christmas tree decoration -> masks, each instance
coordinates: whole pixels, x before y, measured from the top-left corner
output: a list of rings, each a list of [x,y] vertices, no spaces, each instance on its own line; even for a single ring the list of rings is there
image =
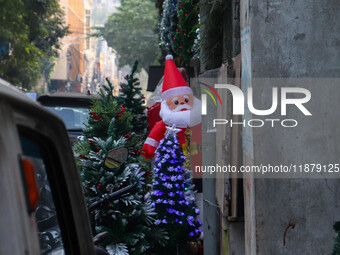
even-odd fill
[[[131,121],[136,117],[123,106],[118,107],[119,103],[113,95],[113,85],[108,81],[108,85],[103,85],[100,100],[94,100],[88,117],[89,121],[80,140],[74,144],[74,150],[83,185],[84,193],[89,205],[94,201],[103,200],[114,193],[127,187],[131,187],[128,193],[107,202],[92,212],[92,220],[95,224],[94,235],[107,231],[109,236],[101,243],[112,254],[117,251],[127,254],[154,254],[154,248],[163,245],[166,239],[166,233],[154,223],[156,215],[151,203],[144,198],[150,188],[147,183],[152,181],[152,177],[143,166],[143,160],[140,154],[142,143],[142,135],[134,133]],[[128,148],[128,158],[121,165],[114,161],[107,163],[109,154],[114,148]],[[110,168],[115,165],[119,167]]]
[[[89,113],[88,123],[83,131],[83,135],[86,137],[97,137],[106,140],[110,136],[115,137],[113,138],[118,139],[125,134],[131,131],[133,127],[131,122],[134,116],[131,112],[127,112],[123,111],[121,107],[119,107],[119,103],[113,95],[113,85],[107,79],[108,85],[103,85],[102,89],[99,93],[101,97],[100,99],[92,101],[92,106]]]
[[[172,46],[174,43],[174,35],[175,35],[178,23],[177,8],[177,0],[165,0],[163,4],[163,12],[161,21],[160,26],[160,35],[162,43],[162,46],[165,46],[168,51],[172,54],[174,54],[174,52]]]
[[[154,168],[155,177],[153,185],[153,190],[151,194],[151,200],[157,214],[156,224],[165,228],[168,233],[169,239],[166,249],[162,250],[159,254],[175,254],[178,247],[181,254],[185,254],[187,242],[197,239],[201,232],[200,225],[200,221],[196,218],[199,213],[199,209],[195,206],[195,198],[190,176],[190,172],[183,167],[185,159],[176,134],[181,130],[174,127],[167,127],[165,138],[160,141],[160,145],[156,151],[155,167]]]
[[[126,83],[120,83],[121,93],[119,97],[118,101],[122,108],[123,112],[121,114],[126,110],[134,115],[130,123],[133,125],[133,131],[139,134],[145,133],[148,126],[146,114],[145,116],[146,107],[144,106],[145,100],[144,96],[141,93],[141,89],[139,79],[135,77],[136,72],[138,64],[138,61],[136,61],[133,66],[132,70],[130,74],[125,76]]]
[[[196,42],[198,33],[197,32],[199,26],[198,21],[199,15],[198,0],[179,0],[177,4],[178,8],[177,7],[178,15],[178,23],[176,31],[173,38],[173,42],[172,46],[173,50],[177,55],[181,56],[186,64],[188,64],[191,58],[194,54],[194,46]]]

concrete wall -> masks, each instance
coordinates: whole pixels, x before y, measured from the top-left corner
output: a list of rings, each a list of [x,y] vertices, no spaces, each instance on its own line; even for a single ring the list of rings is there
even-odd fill
[[[202,173],[203,199],[203,220],[204,246],[204,254],[215,255],[220,255],[220,210],[217,204],[215,193],[216,187],[216,179],[211,175],[207,173]],[[211,99],[207,105],[207,109],[214,109],[207,115],[202,115],[202,165],[205,166],[216,165],[216,130],[212,126],[212,119],[216,117],[216,109]],[[217,77],[216,72],[212,70],[207,72],[206,72],[199,77],[200,82],[209,83]]]
[[[290,0],[286,1],[274,0],[241,0],[241,29],[249,29],[251,44],[250,52],[243,52],[251,63],[248,69],[253,80],[254,100],[258,109],[267,109],[271,102],[271,95],[268,91],[274,84],[259,82],[253,79],[259,77],[271,78],[286,77],[340,78],[340,4],[339,0],[318,1]],[[340,179],[259,179],[250,178],[245,182],[246,254],[330,254],[333,246],[334,233],[332,226],[336,220],[340,220]],[[295,79],[292,86],[309,88],[313,96],[307,107],[314,116],[306,117],[297,110],[290,107],[286,115],[299,121],[298,127],[292,129],[280,127],[274,128],[269,127],[253,128],[251,136],[253,148],[253,154],[249,156],[251,164],[271,163],[277,165],[295,163],[339,163],[340,147],[340,122],[338,117],[340,106],[339,93],[340,95],[339,81],[333,80],[331,85],[330,80],[311,80],[307,82]],[[282,118],[277,112],[274,117]]]

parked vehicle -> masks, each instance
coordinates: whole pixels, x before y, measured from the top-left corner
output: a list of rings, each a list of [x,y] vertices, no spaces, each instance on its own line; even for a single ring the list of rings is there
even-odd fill
[[[77,137],[81,135],[87,121],[88,114],[91,103],[91,99],[99,97],[98,95],[88,95],[80,93],[76,93],[56,92],[57,93],[47,94],[42,95],[36,100],[39,102],[47,109],[59,116],[63,120],[68,131],[69,137],[72,143],[77,140]]]
[[[66,129],[61,119],[42,107],[5,81],[0,78],[0,195],[0,254],[27,255],[47,254],[88,255],[100,254],[104,251],[99,248],[95,251],[90,223],[78,173]]]

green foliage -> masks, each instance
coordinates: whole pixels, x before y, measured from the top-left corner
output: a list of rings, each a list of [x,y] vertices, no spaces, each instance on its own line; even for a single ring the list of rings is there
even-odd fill
[[[339,221],[335,223],[333,227],[336,233],[337,233],[337,237],[335,238],[334,243],[333,251],[331,255],[340,255],[340,221]]]
[[[194,54],[194,49],[193,49],[195,42],[197,38],[198,20],[198,15],[199,11],[198,6],[199,0],[180,0],[178,3],[178,24],[174,38],[174,42],[172,46],[174,51],[180,56],[181,56],[186,64],[188,64],[191,58]]]
[[[168,130],[164,139],[160,141],[160,145],[156,151],[156,156],[154,172],[155,172],[155,180],[153,184],[153,189],[151,197],[154,206],[158,216],[155,223],[165,228],[168,233],[169,239],[166,249],[159,248],[159,254],[175,254],[178,246],[180,250],[180,254],[185,254],[187,242],[194,240],[201,234],[200,223],[196,218],[199,212],[195,204],[194,187],[191,182],[190,173],[188,170],[184,169],[183,165],[185,158],[180,147],[176,134],[172,133]]]
[[[163,4],[163,12],[160,27],[160,36],[161,34],[162,45],[166,47],[169,52],[174,55],[174,52],[172,47],[174,43],[174,35],[175,35],[178,23],[177,9],[177,5],[178,1],[176,0],[165,0]]]
[[[35,85],[38,78],[43,74],[47,77],[51,71],[51,65],[53,57],[57,56],[57,50],[60,46],[59,41],[67,32],[67,27],[63,25],[63,14],[58,1],[50,0],[19,0],[15,1],[3,1],[0,11],[0,43],[9,41],[11,45],[11,54],[0,61],[0,76],[5,79],[14,84],[29,89]]]
[[[116,50],[120,56],[119,64],[121,67],[130,63],[138,59],[141,68],[148,69],[149,65],[153,63],[159,53],[158,44],[158,38],[156,34],[157,20],[157,13],[155,9],[154,4],[151,0],[126,0],[121,2],[121,6],[119,7],[117,12],[112,14],[109,18],[101,32],[103,36],[110,46]]]
[[[112,84],[107,80],[109,85],[103,85],[99,100],[94,100],[89,115],[89,123],[83,133],[82,139],[74,144],[74,149],[83,184],[84,193],[88,202],[105,196],[130,185],[136,186],[127,194],[112,201],[108,201],[106,205],[96,209],[91,215],[96,224],[96,234],[106,231],[109,235],[101,244],[115,254],[152,254],[156,244],[164,242],[164,237],[160,236],[154,237],[151,233],[161,231],[159,227],[154,224],[155,213],[150,202],[145,200],[145,195],[151,189],[147,183],[151,181],[151,177],[149,172],[145,170],[140,153],[142,142],[141,136],[131,132],[133,126],[130,121],[134,118],[133,113],[129,112],[122,113],[116,98],[112,95],[113,89]],[[129,149],[128,157],[126,162],[118,168],[112,169],[107,168],[104,163],[106,155],[112,149],[121,147],[123,146]]]
[[[126,83],[120,83],[121,90],[121,94],[118,100],[120,104],[125,108],[126,107],[128,112],[131,112],[133,115],[132,123],[133,127],[133,131],[139,134],[146,132],[147,124],[147,118],[145,114],[146,108],[143,104],[145,103],[144,97],[141,93],[142,88],[138,85],[140,85],[138,78],[135,77],[136,69],[137,71],[138,61],[135,61],[130,75],[125,76]]]

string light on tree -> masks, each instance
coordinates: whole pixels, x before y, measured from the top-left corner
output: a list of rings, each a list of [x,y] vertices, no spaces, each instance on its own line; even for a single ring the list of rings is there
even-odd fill
[[[168,126],[164,139],[160,141],[160,145],[156,151],[155,168],[154,167],[155,179],[153,184],[152,199],[152,203],[158,215],[158,219],[154,222],[167,230],[169,237],[169,242],[166,250],[162,251],[162,254],[173,254],[176,247],[181,246],[182,251],[186,249],[185,244],[190,240],[194,240],[200,235],[201,231],[200,227],[201,223],[196,217],[199,213],[199,209],[195,206],[195,198],[190,176],[190,172],[183,167],[185,159],[176,134],[181,130],[173,126]]]

